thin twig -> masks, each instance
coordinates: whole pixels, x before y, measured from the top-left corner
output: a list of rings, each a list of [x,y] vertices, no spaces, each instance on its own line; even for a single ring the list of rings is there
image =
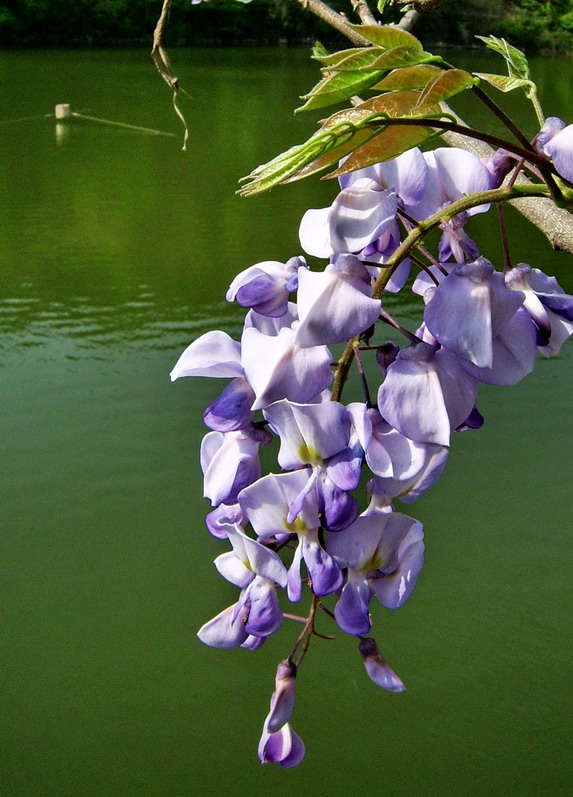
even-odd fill
[[[184,137],[182,151],[186,150],[189,132],[186,121],[178,105],[178,97],[179,87],[178,80],[173,72],[169,58],[164,46],[164,33],[171,6],[172,0],[164,0],[160,16],[154,31],[153,44],[151,56],[160,74],[171,89],[173,93],[173,106],[184,127]]]

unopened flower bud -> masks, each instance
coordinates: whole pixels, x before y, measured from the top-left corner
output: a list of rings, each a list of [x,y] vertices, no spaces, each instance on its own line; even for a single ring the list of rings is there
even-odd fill
[[[277,670],[275,682],[275,690],[271,698],[270,711],[265,722],[265,729],[271,734],[277,731],[288,722],[294,709],[295,699],[295,681],[297,669],[295,664],[291,661],[287,659],[279,663]]]
[[[389,666],[386,661],[382,656],[375,640],[370,637],[361,637],[359,644],[359,651],[364,661],[366,671],[371,680],[379,686],[393,692],[401,692],[405,690],[405,686],[400,679]]]

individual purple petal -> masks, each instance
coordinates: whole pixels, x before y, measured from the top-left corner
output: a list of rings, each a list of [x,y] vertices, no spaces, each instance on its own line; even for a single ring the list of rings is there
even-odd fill
[[[282,625],[283,616],[279,604],[274,583],[258,575],[247,588],[245,598],[245,605],[248,609],[248,616],[245,626],[245,631],[256,636],[268,636],[276,632]],[[285,586],[286,584],[286,568],[285,570]]]
[[[362,578],[353,578],[349,573],[348,580],[334,609],[335,619],[340,628],[347,633],[353,635],[360,635],[367,634],[370,630],[371,626],[368,609],[371,596],[367,583]]]
[[[330,207],[319,209],[310,209],[306,211],[301,221],[299,232],[299,240],[304,251],[313,256],[321,258],[328,258],[334,253],[330,241],[330,232],[328,219],[330,212]]]
[[[427,181],[428,169],[426,162],[419,148],[412,148],[394,159],[377,164],[375,168],[379,173],[382,184],[393,188],[399,196],[400,202],[405,208],[416,206],[423,196]]]
[[[241,589],[245,589],[255,577],[253,572],[241,561],[237,557],[234,552],[228,552],[218,556],[214,561],[215,566],[220,574],[228,581]]]
[[[243,370],[241,364],[241,351],[240,344],[225,333],[219,330],[213,330],[199,337],[188,346],[181,355],[170,375],[172,381],[184,376],[229,377],[239,377],[243,375]]]
[[[505,285],[503,275],[495,271],[490,262],[482,258],[475,262],[457,266],[438,286],[431,301],[426,305],[424,316],[425,323],[432,335],[446,348],[480,367],[491,368],[493,359],[493,337],[501,331],[522,304],[524,298],[523,293],[509,290]]]
[[[464,368],[472,377],[484,383],[504,386],[516,384],[533,370],[537,350],[536,346],[537,338],[535,325],[525,308],[520,308],[493,340],[491,368],[479,368],[470,363],[465,363]]]
[[[243,525],[246,523],[247,519],[238,504],[229,505],[221,504],[207,515],[205,519],[208,530],[215,537],[219,539],[227,539],[227,527],[236,523]]]
[[[237,647],[243,644],[248,636],[241,618],[235,616],[237,604],[234,604],[226,609],[214,618],[202,626],[198,632],[197,635],[203,643],[211,647],[222,649],[229,649]]]
[[[332,355],[326,346],[313,346],[309,348],[300,348],[294,341],[295,331],[288,328],[282,328],[276,336],[268,336],[251,327],[244,330],[242,338],[242,362],[247,380],[255,392],[256,399],[251,409],[261,409],[276,401],[287,398],[292,401],[305,402],[313,399],[329,386],[333,378],[331,368]]]
[[[370,276],[363,263],[354,256],[348,255],[339,258],[323,272],[300,271],[299,275],[298,308],[300,321],[294,340],[299,347],[308,347],[346,341],[365,330],[377,320],[381,306],[380,300],[372,298],[372,292]]]
[[[393,692],[399,693],[405,690],[403,682],[389,666],[386,661],[382,656],[374,639],[370,637],[363,637],[359,643],[359,651],[364,661],[365,668],[368,675],[374,683],[383,688]]]
[[[310,579],[313,593],[318,596],[324,596],[338,591],[342,585],[343,579],[342,572],[334,560],[322,547],[319,542],[317,532],[306,534],[302,539],[302,553]]]
[[[393,609],[400,607],[411,594],[424,561],[424,549],[422,525],[418,522],[406,516],[395,513],[389,517],[393,522],[391,526],[397,537],[408,529],[396,551],[395,544],[395,537],[386,548],[387,553],[391,550],[396,557],[396,567],[390,572],[385,572],[379,577],[372,579],[370,583],[379,601],[388,608]],[[385,552],[379,547],[379,552],[382,558]]]
[[[259,637],[252,635],[248,635],[246,640],[242,643],[240,647],[247,650],[256,650],[262,646],[266,640],[266,637]]]
[[[383,189],[374,182],[367,179],[355,181],[352,186],[341,191],[331,207],[328,219],[331,245],[334,252],[349,253],[358,252],[371,242],[377,239],[396,218],[397,206],[397,195],[391,189]]]
[[[319,509],[324,515],[324,526],[330,531],[337,532],[348,527],[356,518],[358,514],[358,504],[350,493],[337,487],[324,471],[318,473],[316,484],[319,500]]]
[[[295,551],[291,565],[288,571],[287,588],[287,596],[291,602],[298,602],[302,596],[302,582],[300,569],[302,558],[302,539],[301,537]]]
[[[285,723],[277,732],[271,734],[265,729],[263,732],[259,745],[259,757],[262,763],[280,763],[283,768],[289,768],[297,765],[303,760],[305,753],[304,745],[301,739],[292,729],[289,723]]]
[[[210,429],[223,432],[240,430],[250,423],[252,416],[251,406],[256,398],[253,390],[243,377],[238,377],[232,381],[210,405],[205,411],[203,417],[204,422]]]
[[[363,449],[357,439],[354,444],[349,446],[333,456],[329,458],[326,468],[328,476],[335,485],[337,487],[342,490],[350,490],[355,489],[358,485],[360,480],[363,456]]]
[[[388,373],[378,393],[378,404],[381,415],[390,425],[415,442],[449,445],[450,433],[466,419],[474,406],[478,382],[463,369],[460,359],[444,349],[436,350],[428,344],[420,343],[402,350],[395,361],[388,369]]]
[[[573,125],[568,125],[558,132],[542,147],[542,151],[553,160],[554,165],[560,175],[570,182],[573,182]]]
[[[536,137],[535,142],[538,149],[542,151],[544,146],[558,133],[566,127],[566,123],[558,117],[548,117],[545,121],[540,131]]]
[[[214,431],[207,434],[202,441],[200,457],[201,465],[204,475],[204,496],[210,500],[213,506],[223,503],[234,503],[240,490],[260,477],[260,464],[258,458],[259,444],[253,440],[241,431],[224,433]]]

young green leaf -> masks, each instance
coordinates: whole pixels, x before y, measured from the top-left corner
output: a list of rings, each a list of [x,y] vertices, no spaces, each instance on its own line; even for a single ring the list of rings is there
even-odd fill
[[[526,57],[522,51],[507,42],[505,39],[492,36],[485,37],[481,36],[476,37],[484,42],[488,48],[502,55],[507,64],[509,76],[525,80],[529,80],[530,76],[529,66]]]
[[[417,105],[422,106],[436,104],[446,100],[462,91],[468,89],[479,81],[469,73],[463,70],[457,69],[450,69],[437,76],[426,86],[421,95]]]
[[[428,64],[417,65],[399,68],[391,72],[371,88],[378,91],[385,92],[412,89],[423,89],[427,86],[429,82],[442,73],[441,68]]]
[[[362,53],[349,56],[335,66],[336,71],[357,70],[363,71],[368,70],[388,71],[398,68],[426,63],[443,61],[440,56],[434,56],[430,53],[407,46],[398,46],[382,52],[377,48],[368,48]]]
[[[380,52],[371,47],[365,47],[363,48],[351,48],[332,53],[325,52],[321,54],[313,51],[312,58],[321,62],[323,67],[327,67],[332,70],[336,71],[338,63],[344,61],[347,57],[366,52],[373,53]]]
[[[379,47],[386,49],[390,49],[399,46],[406,46],[414,49],[423,50],[421,42],[410,33],[399,28],[390,26],[364,25],[349,25],[351,29]]]
[[[513,77],[486,73],[473,73],[479,78],[485,81],[504,93],[520,88],[530,88],[534,85],[532,81]]]
[[[307,100],[304,105],[296,109],[296,112],[324,107],[347,99],[375,83],[383,74],[379,71],[373,72],[347,72],[337,73],[322,80],[314,87],[310,93],[301,98]]]

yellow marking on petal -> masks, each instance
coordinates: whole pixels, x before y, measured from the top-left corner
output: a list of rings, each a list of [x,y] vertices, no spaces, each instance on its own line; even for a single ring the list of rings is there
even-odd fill
[[[322,463],[322,459],[316,449],[309,445],[304,441],[297,450],[297,455],[299,456],[300,460],[309,464],[315,464],[319,465]]]

